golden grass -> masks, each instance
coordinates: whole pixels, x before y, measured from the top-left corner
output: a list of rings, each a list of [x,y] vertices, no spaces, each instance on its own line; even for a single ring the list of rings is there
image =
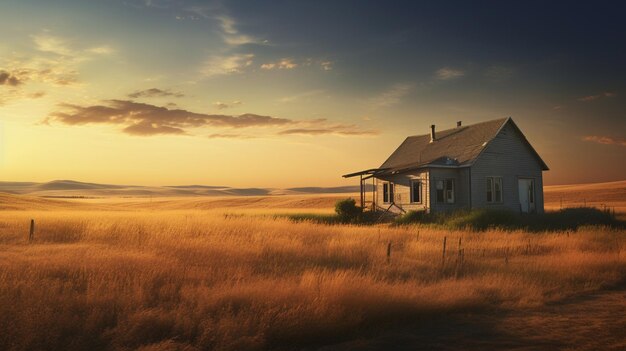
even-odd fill
[[[327,226],[308,222],[294,223],[281,218],[247,214],[225,214],[217,210],[170,210],[182,205],[169,204],[143,208],[126,205],[104,211],[91,206],[70,210],[50,210],[0,211],[0,349],[13,350],[49,349],[240,350],[277,348],[290,349],[331,343],[409,322],[427,321],[432,316],[462,312],[478,313],[494,310],[521,310],[623,283],[626,278],[626,232],[599,228],[585,228],[573,233],[536,233],[491,231],[476,233],[408,227],[370,226]],[[30,218],[36,218],[35,243],[26,243]],[[442,240],[445,235],[448,245],[446,259],[442,261]],[[458,238],[465,253],[462,265],[459,256]],[[392,242],[390,263],[386,259],[387,243]]]

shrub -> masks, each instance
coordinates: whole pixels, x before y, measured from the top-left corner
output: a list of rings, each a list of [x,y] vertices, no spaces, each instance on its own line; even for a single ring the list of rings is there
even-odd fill
[[[445,220],[445,224],[450,228],[457,229],[485,230],[492,227],[505,228],[512,228],[520,226],[520,216],[512,211],[488,209],[476,209],[469,211],[463,211],[452,214]]]
[[[432,219],[425,210],[417,211],[411,210],[395,219],[395,223],[400,225],[404,224],[419,223],[426,223],[431,221]]]
[[[353,221],[358,219],[362,213],[362,208],[356,205],[356,201],[351,198],[341,200],[337,201],[335,205],[335,211],[340,219],[347,222]]]

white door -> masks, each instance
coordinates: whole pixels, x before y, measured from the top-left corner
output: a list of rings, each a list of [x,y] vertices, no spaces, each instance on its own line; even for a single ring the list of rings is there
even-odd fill
[[[522,213],[527,213],[534,212],[535,208],[534,183],[534,179],[519,179],[518,182],[520,209]]]

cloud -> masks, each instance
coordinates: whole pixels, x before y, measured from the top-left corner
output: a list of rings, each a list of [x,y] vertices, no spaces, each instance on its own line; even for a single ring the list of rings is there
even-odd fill
[[[596,95],[591,95],[582,97],[578,99],[579,101],[586,102],[590,102],[598,99],[605,98],[611,98],[616,96],[616,94],[611,92],[603,92],[603,93]]]
[[[370,102],[374,108],[378,108],[387,107],[398,104],[403,98],[411,92],[413,88],[413,84],[403,83],[399,83],[394,85],[386,91],[370,99]]]
[[[626,146],[626,139],[622,138],[616,138],[608,136],[584,136],[582,139],[583,141],[599,143],[599,144],[610,145],[615,145]]]
[[[255,43],[259,43],[260,41],[246,34],[242,34],[238,31],[236,22],[233,18],[228,16],[222,15],[215,18],[219,21],[220,27],[222,31],[222,37],[225,43],[232,46],[236,46]]]
[[[149,89],[136,91],[132,93],[127,95],[130,98],[136,98],[159,97],[175,97],[180,98],[186,96],[182,93],[178,92],[173,92],[169,90],[164,90],[156,88],[151,88]]]
[[[214,133],[216,134],[211,134],[207,136],[208,138],[215,139],[250,139],[255,138],[254,136],[241,134],[230,134]]]
[[[283,58],[278,61],[274,62],[266,63],[261,65],[262,70],[263,69],[269,70],[276,69],[288,69],[286,70],[293,69],[299,66],[298,65],[298,64],[294,62],[291,58]]]
[[[62,56],[72,56],[75,52],[69,48],[65,39],[58,37],[46,34],[41,34],[37,35],[31,35],[36,49],[43,52],[51,53]]]
[[[0,70],[0,85],[13,86],[17,86],[23,83],[19,78],[11,73],[8,72],[3,70]]]
[[[201,72],[205,77],[211,77],[221,75],[239,73],[243,72],[245,68],[252,65],[254,56],[253,54],[235,54],[227,56],[213,56],[208,58],[204,63]]]
[[[297,128],[292,128],[280,131],[278,135],[329,135],[352,136],[370,136],[377,135],[380,133],[375,130],[366,130],[361,128],[354,124],[335,124],[329,123],[327,119],[322,118],[302,122],[305,126]]]
[[[109,55],[115,53],[115,50],[109,46],[105,45],[101,45],[103,46],[94,47],[87,49],[87,51],[94,54],[103,55]]]
[[[435,75],[437,79],[442,80],[450,80],[454,79],[459,78],[465,75],[464,71],[458,69],[454,69],[449,67],[443,67],[435,72]]]
[[[106,100],[103,105],[82,106],[71,104],[59,104],[60,110],[51,113],[42,123],[57,122],[68,125],[105,124],[119,125],[124,127],[122,131],[129,134],[136,135],[177,134],[188,134],[187,129],[206,127],[216,127],[221,128],[225,127],[238,128],[276,126],[282,126],[294,123],[292,120],[248,113],[237,116],[196,113],[181,109],[171,109],[154,105],[124,100]]]
[[[242,103],[241,101],[237,100],[236,100],[229,103],[219,101],[215,102],[212,104],[216,109],[220,110],[230,108],[241,105]]]
[[[333,62],[329,61],[323,61],[320,63],[321,69],[325,71],[329,71],[333,69]]]
[[[297,94],[283,97],[278,100],[283,103],[288,103],[296,101],[308,99],[308,98],[319,95],[325,93],[325,91],[323,90],[318,89],[316,90],[312,90]]]

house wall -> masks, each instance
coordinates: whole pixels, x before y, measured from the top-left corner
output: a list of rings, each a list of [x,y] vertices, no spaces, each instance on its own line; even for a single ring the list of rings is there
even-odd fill
[[[376,185],[376,204],[378,209],[387,210],[389,207],[389,211],[396,213],[401,213],[402,211],[419,210],[427,210],[429,203],[428,171],[414,171],[412,172],[377,178]],[[411,181],[418,180],[422,181],[422,203],[411,203],[410,191]],[[389,181],[395,183],[394,201],[397,206],[389,206],[392,204],[383,202],[383,184]]]
[[[430,198],[430,207],[432,212],[443,212],[469,208],[469,168],[430,168],[430,192],[432,195]],[[446,203],[444,198],[444,202],[437,202],[436,193],[436,184],[437,180],[445,180],[447,179],[454,179],[455,187],[454,185],[455,199],[454,203]]]
[[[509,209],[515,211],[520,211],[518,184],[518,178],[531,178],[535,180],[536,211],[542,213],[544,209],[542,173],[541,165],[515,128],[507,123],[495,138],[480,155],[471,168],[471,208],[477,208],[481,207],[492,208]],[[486,177],[497,176],[502,177],[503,187],[503,203],[487,203]]]

